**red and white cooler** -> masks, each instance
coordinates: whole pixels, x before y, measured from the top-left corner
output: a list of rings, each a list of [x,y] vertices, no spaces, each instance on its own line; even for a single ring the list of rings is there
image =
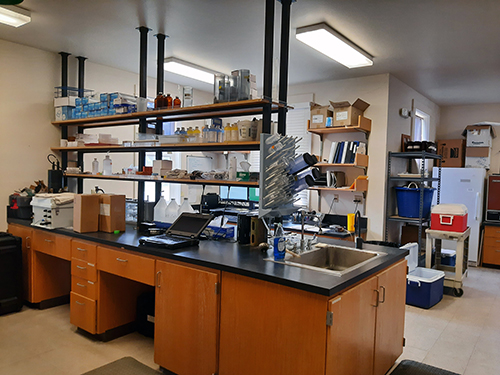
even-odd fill
[[[439,204],[431,208],[431,229],[435,230],[457,232],[464,232],[467,228],[468,213],[467,208],[464,204]]]

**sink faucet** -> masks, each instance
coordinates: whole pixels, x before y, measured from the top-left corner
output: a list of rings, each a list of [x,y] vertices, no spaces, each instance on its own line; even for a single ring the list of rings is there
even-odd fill
[[[361,237],[361,221],[360,223],[361,216],[359,210],[355,213],[355,248],[358,249],[362,249],[364,240]]]
[[[305,220],[306,216],[310,215],[314,215],[316,213],[311,213],[305,210],[306,209],[302,209],[299,211],[301,214],[301,233],[300,248],[296,250],[299,254],[305,251],[311,250],[312,249],[312,245],[317,242],[317,235],[316,233],[314,234],[312,239],[307,239],[307,242],[305,239]]]

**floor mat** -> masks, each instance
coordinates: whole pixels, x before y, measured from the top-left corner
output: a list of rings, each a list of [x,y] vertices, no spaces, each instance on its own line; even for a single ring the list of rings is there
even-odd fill
[[[128,375],[157,375],[161,373],[145,365],[131,357],[125,357],[110,363],[103,366],[90,371],[81,375]]]
[[[459,375],[459,374],[445,370],[434,367],[426,364],[409,360],[403,360],[390,375]]]

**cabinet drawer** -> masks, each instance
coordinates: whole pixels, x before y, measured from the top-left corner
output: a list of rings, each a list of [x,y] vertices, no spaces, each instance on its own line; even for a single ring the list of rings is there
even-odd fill
[[[97,300],[97,283],[92,281],[81,278],[76,276],[72,276],[71,291],[85,297],[89,298],[93,300]]]
[[[71,254],[72,258],[80,259],[81,260],[94,264],[96,263],[97,255],[97,246],[89,242],[82,241],[78,240],[72,240]]]
[[[500,226],[487,226],[489,225],[485,226],[485,238],[496,238],[500,240]]]
[[[92,334],[96,334],[96,302],[88,298],[82,296],[71,291],[70,302],[70,323]]]
[[[79,277],[93,282],[97,282],[97,271],[95,265],[84,261],[72,258],[71,263],[71,275]]]
[[[484,242],[484,246],[497,247],[495,248],[500,249],[500,238],[486,237],[485,235]]]
[[[146,284],[150,285],[154,285],[155,267],[155,261],[156,260],[128,253],[121,251],[102,247],[98,246],[97,260],[98,268],[103,271],[120,276]]]
[[[485,244],[483,248],[483,262],[489,264],[500,265],[500,247],[498,246],[491,246],[487,245],[485,240]]]
[[[33,236],[32,247],[34,250],[53,256],[67,260],[71,260],[71,238],[57,235],[39,230],[34,230]]]

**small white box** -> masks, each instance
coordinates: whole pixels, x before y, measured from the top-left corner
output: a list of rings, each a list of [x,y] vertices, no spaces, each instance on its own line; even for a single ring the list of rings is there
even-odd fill
[[[153,169],[167,169],[171,170],[172,168],[172,161],[170,160],[154,160],[153,163]]]
[[[466,147],[492,147],[492,139],[496,137],[494,129],[491,125],[485,125],[470,125],[466,127],[462,134],[464,136],[466,136]]]
[[[74,107],[76,106],[75,101],[77,97],[75,96],[67,96],[69,97],[64,97],[54,98],[54,107],[60,107],[69,106]]]
[[[73,107],[67,106],[63,106],[61,107],[55,107],[55,121],[63,121],[71,119],[72,117],[71,115]]]

